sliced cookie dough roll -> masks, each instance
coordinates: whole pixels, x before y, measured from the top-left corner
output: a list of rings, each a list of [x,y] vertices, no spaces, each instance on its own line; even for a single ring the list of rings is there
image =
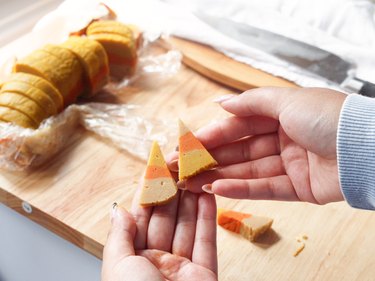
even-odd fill
[[[38,126],[45,119],[49,116],[36,102],[29,98],[21,94],[12,92],[6,92],[2,90],[0,93],[0,106],[7,107],[18,111],[26,115]]]
[[[87,97],[91,97],[95,95],[99,90],[103,88],[105,84],[109,81],[109,67],[108,58],[105,50],[101,44],[94,40],[84,37],[72,36],[60,46],[66,48],[73,52],[79,59],[84,71],[84,90],[82,96]]]
[[[38,126],[32,119],[23,113],[17,110],[4,106],[0,105],[0,120],[4,122],[10,123],[26,128],[36,129]]]
[[[26,57],[17,62],[14,67],[14,72],[23,72],[39,76],[51,82],[59,91],[63,97],[64,101],[64,107],[74,103],[83,90],[83,73],[81,64],[75,54],[66,48],[53,45],[47,45],[40,49],[35,51]]]
[[[12,73],[6,83],[20,82],[31,86],[32,87],[37,88],[42,91],[47,95],[48,95],[55,105],[57,112],[61,112],[63,110],[64,106],[64,102],[63,97],[56,87],[51,84],[50,82],[43,78],[35,75],[19,72],[21,73]]]
[[[144,181],[140,197],[140,206],[154,206],[168,203],[170,201],[176,196],[177,192],[177,186],[168,168],[161,151],[159,146],[157,142],[153,142],[152,147],[147,165]]]

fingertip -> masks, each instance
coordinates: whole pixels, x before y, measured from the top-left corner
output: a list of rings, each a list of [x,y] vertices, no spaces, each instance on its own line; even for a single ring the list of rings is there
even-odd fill
[[[212,184],[205,184],[202,186],[202,190],[207,193],[210,194],[214,194],[213,190],[212,189]]]
[[[113,203],[111,214],[111,226],[110,230],[108,234],[107,241],[103,253],[104,259],[107,264],[113,264],[121,258],[127,256],[134,255],[134,239],[136,231],[136,226],[135,221],[132,215],[124,208]]]
[[[167,161],[167,165],[170,171],[174,172],[178,172],[179,171],[178,160],[179,159],[176,159],[171,161],[168,163]]]
[[[120,206],[116,203],[114,203],[112,208],[111,215],[111,219],[112,227],[118,227],[127,229],[130,233],[135,234],[135,222],[134,218],[124,207]]]
[[[201,212],[200,212],[202,216],[208,217],[212,219],[216,219],[216,203],[215,194],[203,193],[199,196],[198,206],[199,205],[201,209]]]
[[[214,98],[213,101],[215,103],[221,104],[226,101],[235,97],[236,96],[238,95],[232,94],[227,94],[225,95],[224,95]]]

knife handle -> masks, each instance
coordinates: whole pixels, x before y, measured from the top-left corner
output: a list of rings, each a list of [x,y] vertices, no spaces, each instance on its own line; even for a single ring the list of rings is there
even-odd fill
[[[361,95],[371,97],[375,97],[375,84],[356,78],[356,80],[358,80],[362,82],[363,84],[358,93]]]

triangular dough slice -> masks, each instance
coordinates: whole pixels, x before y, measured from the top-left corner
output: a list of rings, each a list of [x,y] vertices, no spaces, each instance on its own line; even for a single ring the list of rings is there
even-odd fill
[[[217,165],[216,161],[210,154],[202,144],[185,125],[180,119],[179,121],[179,180],[184,180],[197,174],[201,172],[209,169]]]
[[[267,217],[255,216],[251,214],[244,213],[228,210],[222,209],[218,209],[218,224],[224,228],[233,232],[240,234],[247,239],[251,241],[255,240],[262,234],[268,230],[271,226],[273,222],[273,219]]]
[[[152,206],[164,204],[169,202],[176,196],[177,192],[177,186],[167,166],[159,146],[157,142],[153,142],[151,151],[148,162],[144,180],[144,184],[142,190],[140,198],[140,205],[145,206]]]

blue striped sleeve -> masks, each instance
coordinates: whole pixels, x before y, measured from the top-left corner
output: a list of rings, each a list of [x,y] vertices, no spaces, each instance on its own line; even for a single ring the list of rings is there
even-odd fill
[[[362,209],[375,210],[375,99],[362,96],[356,94],[352,94],[347,97],[341,110],[338,128],[337,139],[337,151],[339,175],[341,190],[347,202],[353,207]]]

